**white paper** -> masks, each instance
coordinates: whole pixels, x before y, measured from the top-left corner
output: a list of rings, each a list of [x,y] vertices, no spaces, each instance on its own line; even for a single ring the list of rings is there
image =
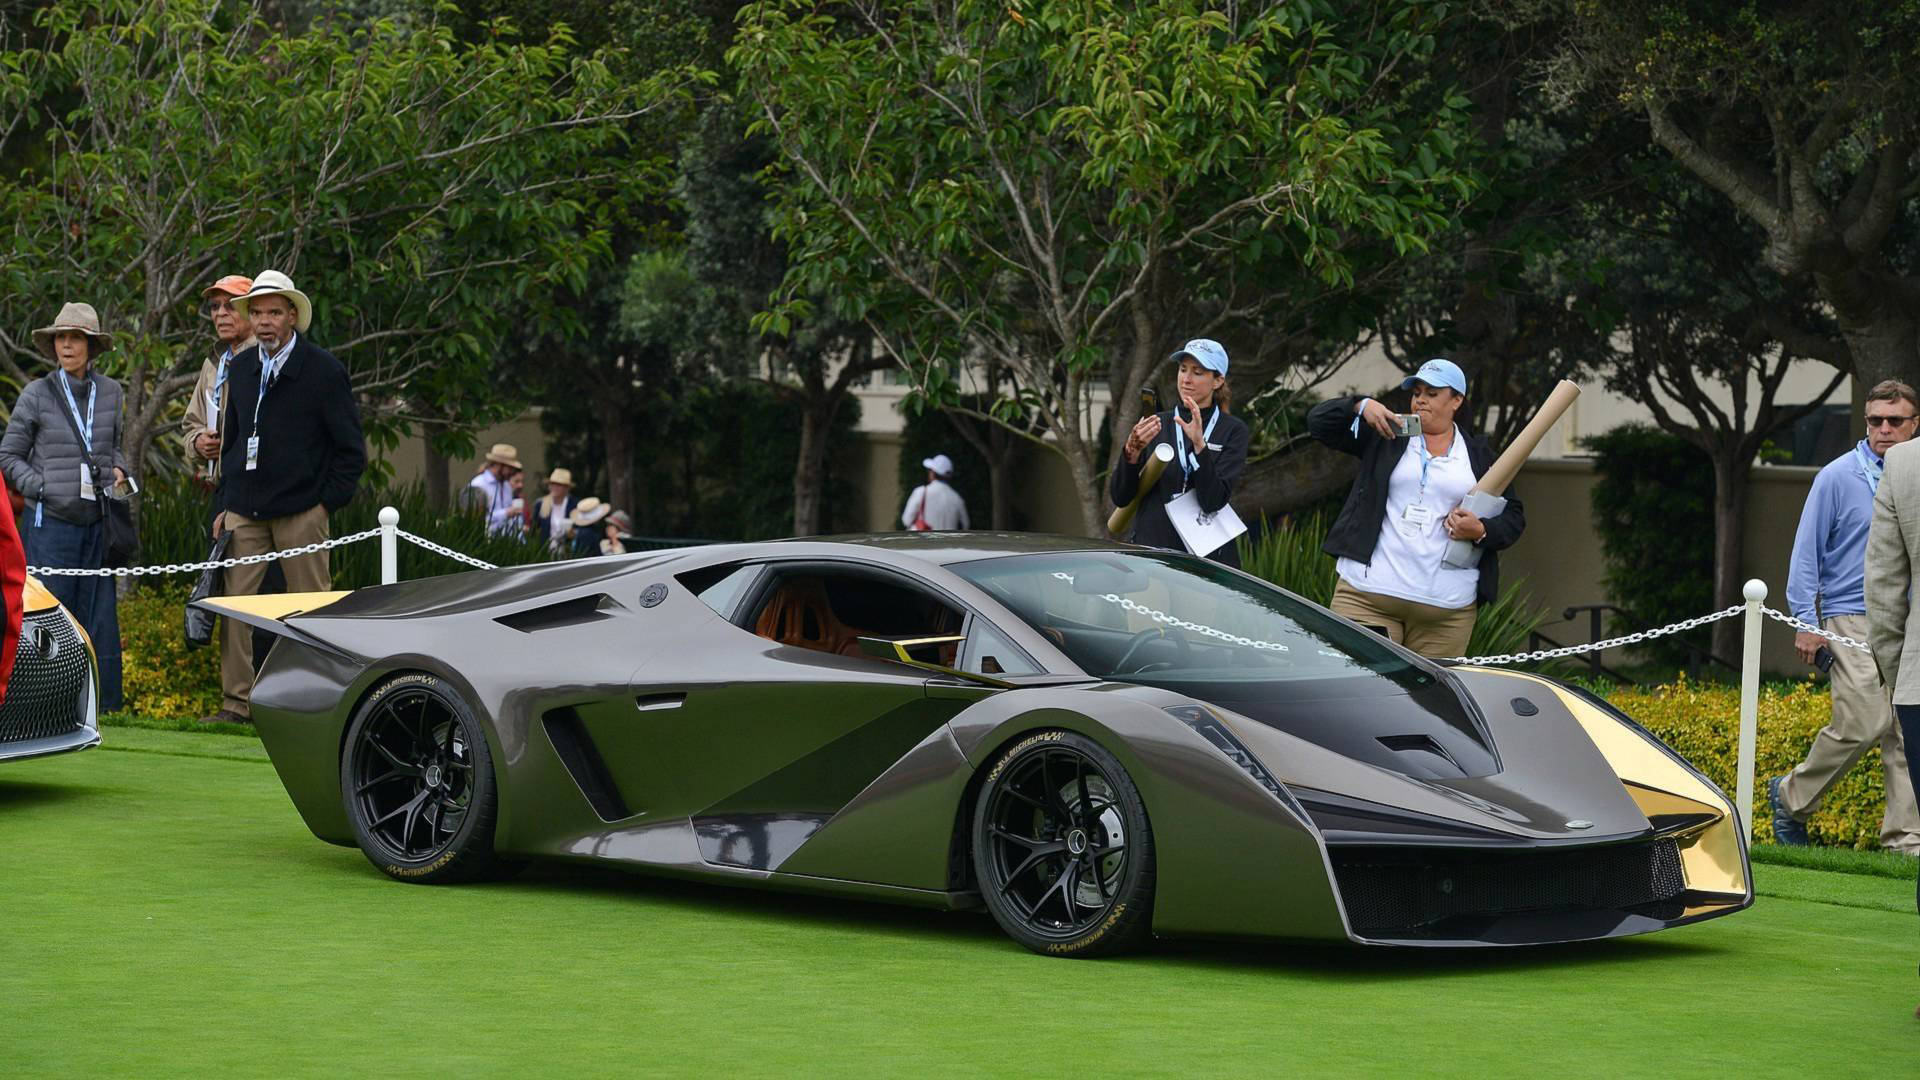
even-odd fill
[[[210,389],[207,393],[207,428],[209,432],[217,432],[220,418],[219,416],[218,395],[216,391]]]
[[[1188,550],[1197,555],[1206,556],[1247,531],[1247,527],[1230,505],[1223,505],[1215,514],[1203,514],[1196,491],[1189,491],[1167,503],[1166,508],[1169,518]]]

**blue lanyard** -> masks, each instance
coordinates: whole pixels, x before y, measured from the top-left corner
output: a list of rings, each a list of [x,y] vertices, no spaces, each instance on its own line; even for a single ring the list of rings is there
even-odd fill
[[[1434,458],[1426,449],[1424,434],[1413,436],[1412,441],[1422,461],[1421,468],[1420,495],[1424,496],[1428,483],[1428,471]],[[1458,438],[1457,427],[1453,434],[1453,441],[1450,441],[1448,455],[1450,455]]]
[[[211,396],[210,407],[216,418],[219,411],[224,384],[228,379],[233,351],[232,347],[228,346],[222,350],[217,363],[216,379],[211,389]]]
[[[290,338],[277,354],[269,356],[264,345],[260,346],[261,367],[252,432],[253,436],[258,436],[259,417],[265,394],[272,380],[276,377],[279,367],[288,356],[297,338],[297,334]]]
[[[95,408],[98,396],[88,376],[88,408],[83,420],[71,389],[69,379],[64,372],[55,375],[64,393],[68,406],[81,430],[85,451],[90,454]]]
[[[1188,481],[1199,464],[1197,451],[1191,452],[1186,449],[1184,427],[1179,423],[1178,408],[1174,410],[1174,432],[1177,457],[1182,467],[1184,476]],[[1216,405],[1215,411],[1203,430],[1202,442],[1209,442],[1222,412]]]

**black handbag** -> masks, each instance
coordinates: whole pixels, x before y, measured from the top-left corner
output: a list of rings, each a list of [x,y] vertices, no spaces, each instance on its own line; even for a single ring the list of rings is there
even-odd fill
[[[195,601],[221,594],[223,583],[223,570],[218,567],[210,567],[202,571],[189,595],[184,617],[185,640],[189,648],[203,647],[212,643],[216,617],[214,613],[193,606]],[[215,540],[206,561],[213,562],[224,559],[231,535],[230,531],[221,533]]]
[[[118,569],[135,565],[140,547],[138,533],[133,521],[130,507],[126,500],[109,498],[101,494],[102,514],[105,530],[105,567]],[[97,491],[104,489],[103,481],[112,476],[111,456],[102,455],[88,460]],[[89,442],[87,434],[81,432],[79,424],[70,409],[60,409],[61,414],[66,420],[76,439],[76,446],[84,448]],[[90,392],[99,394],[99,387],[94,384]],[[57,377],[55,372],[49,379]]]

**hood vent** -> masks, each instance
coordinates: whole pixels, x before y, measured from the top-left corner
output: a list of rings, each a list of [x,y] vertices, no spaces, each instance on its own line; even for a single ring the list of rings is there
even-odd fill
[[[1437,740],[1427,734],[1381,735],[1377,741],[1388,749],[1395,752],[1396,764],[1408,775],[1423,779],[1452,779],[1465,778],[1468,774],[1455,757]]]

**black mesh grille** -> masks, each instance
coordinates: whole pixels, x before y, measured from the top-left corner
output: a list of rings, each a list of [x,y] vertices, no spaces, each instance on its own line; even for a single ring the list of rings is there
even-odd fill
[[[1356,932],[1419,932],[1449,918],[1468,916],[1484,917],[1529,913],[1661,907],[1686,890],[1679,854],[1672,839],[1570,850],[1517,853],[1489,853],[1442,849],[1356,847],[1331,850],[1341,896]]]
[[[15,664],[7,685],[4,703],[0,703],[0,743],[40,739],[72,733],[84,726],[89,662],[84,643],[63,611],[55,609],[26,614],[16,649]]]

